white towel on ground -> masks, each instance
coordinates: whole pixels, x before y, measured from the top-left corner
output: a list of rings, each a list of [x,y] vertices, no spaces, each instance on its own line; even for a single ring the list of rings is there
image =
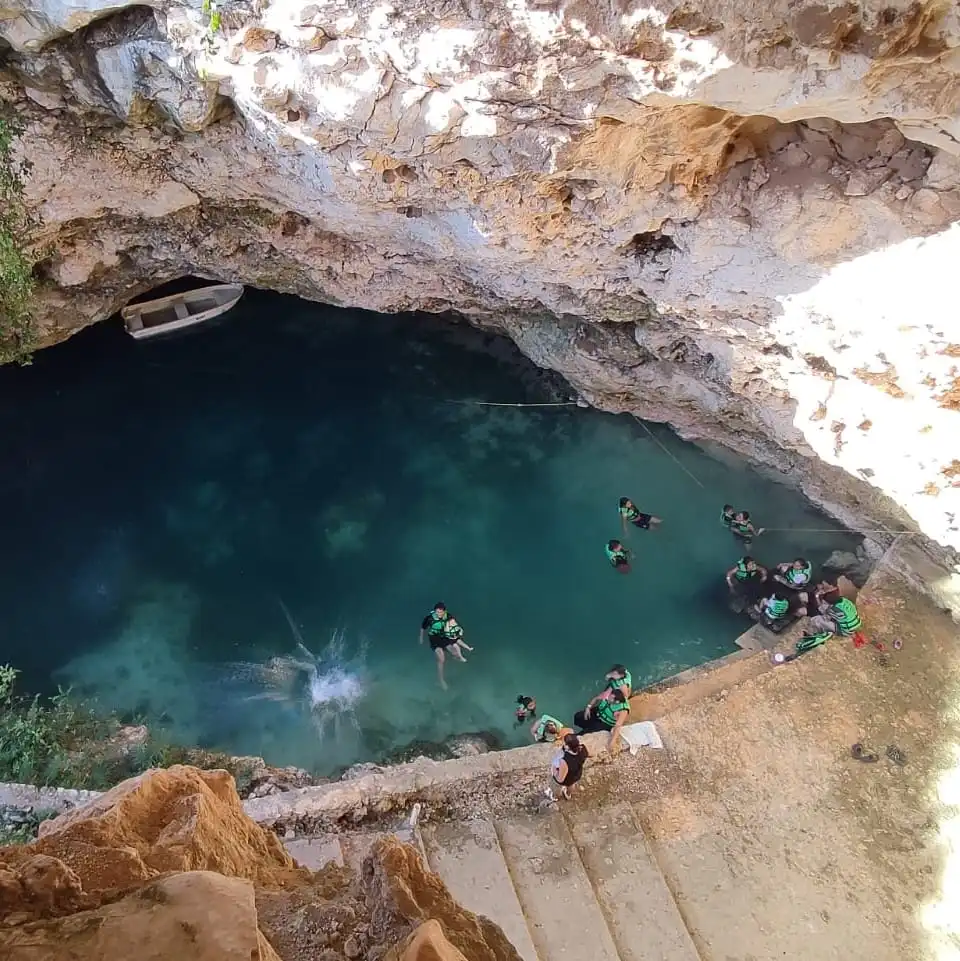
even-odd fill
[[[620,736],[627,742],[631,754],[636,755],[641,747],[649,747],[662,750],[663,744],[657,729],[651,720],[624,725],[620,732]]]

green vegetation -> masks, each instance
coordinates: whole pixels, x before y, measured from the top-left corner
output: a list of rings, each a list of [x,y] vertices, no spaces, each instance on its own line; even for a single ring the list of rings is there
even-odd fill
[[[23,178],[29,169],[28,163],[15,159],[13,152],[13,142],[23,129],[18,118],[12,115],[0,115],[0,364],[12,361],[28,363],[33,349],[37,346],[37,333],[32,312],[32,303],[35,284],[32,272],[35,260],[26,248],[28,235],[34,223],[23,202]]]
[[[76,702],[66,690],[48,698],[23,696],[14,692],[18,671],[8,665],[0,665],[0,780],[46,786],[104,790],[124,779],[153,767],[168,767],[174,764],[189,764],[206,769],[226,769],[235,776],[239,791],[249,784],[250,772],[245,765],[222,753],[177,746],[154,736],[142,744],[127,745],[118,734],[123,726],[115,715],[102,714]]]

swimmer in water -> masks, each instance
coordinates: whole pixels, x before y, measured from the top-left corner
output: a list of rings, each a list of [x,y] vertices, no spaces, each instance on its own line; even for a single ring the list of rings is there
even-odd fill
[[[749,546],[753,538],[763,533],[765,528],[755,528],[750,519],[750,515],[749,511],[737,511],[730,525],[730,529],[733,535],[744,543],[745,546]]]
[[[608,542],[605,547],[605,552],[608,560],[612,567],[618,572],[624,574],[629,573],[631,569],[630,562],[630,553],[619,540],[613,539]]]
[[[628,523],[638,528],[646,530],[654,528],[660,525],[662,519],[652,514],[641,512],[629,498],[621,497],[619,501],[619,512],[624,535],[628,533]]]
[[[519,695],[516,700],[517,706],[515,713],[516,720],[518,725],[524,723],[528,718],[536,718],[536,699],[525,695]]]

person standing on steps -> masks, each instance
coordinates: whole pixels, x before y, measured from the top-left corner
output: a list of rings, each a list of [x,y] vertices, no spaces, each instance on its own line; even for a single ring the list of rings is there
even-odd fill
[[[554,759],[551,768],[553,786],[547,790],[547,797],[552,801],[556,799],[554,791],[558,789],[559,796],[566,800],[570,799],[570,792],[581,779],[584,764],[589,755],[587,750],[575,733],[569,733],[563,738],[562,749]]]
[[[629,498],[621,497],[619,501],[619,512],[624,535],[628,533],[628,523],[638,528],[646,530],[658,527],[662,522],[660,518],[654,515],[641,512]]]

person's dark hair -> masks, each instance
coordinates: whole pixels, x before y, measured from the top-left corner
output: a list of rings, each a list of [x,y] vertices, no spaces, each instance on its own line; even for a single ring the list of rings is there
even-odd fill
[[[789,597],[779,590],[774,590],[772,597],[773,600],[784,601],[788,601]]]
[[[446,605],[441,601],[436,602],[433,609],[436,610],[447,610]]]
[[[581,751],[582,746],[578,736],[574,733],[570,733],[565,735],[563,743],[565,749],[572,753],[577,754]]]
[[[751,563],[756,563],[755,559],[751,555],[746,555],[741,559],[745,566]]]
[[[612,550],[618,548],[616,547],[622,546],[620,541],[617,539],[613,539],[608,542],[608,549]]]
[[[723,512],[734,511],[734,509],[733,505],[729,504],[725,504],[723,507]]]
[[[745,510],[738,512],[743,516],[744,520],[748,520],[750,519],[750,515],[749,511]]]
[[[626,667],[622,664],[617,663],[612,666],[607,673],[610,674],[615,674],[621,677],[625,677],[626,673]]]
[[[617,688],[612,691],[612,697],[615,702],[620,703],[625,703],[627,699],[623,692],[620,688]]]
[[[553,733],[557,733],[559,729],[555,721],[547,721],[544,725],[544,730]]]
[[[626,506],[630,499],[626,497],[621,497],[619,500],[619,506],[622,508]]]
[[[799,563],[806,567],[809,566],[809,562],[805,558],[801,557],[796,557],[793,563]]]

